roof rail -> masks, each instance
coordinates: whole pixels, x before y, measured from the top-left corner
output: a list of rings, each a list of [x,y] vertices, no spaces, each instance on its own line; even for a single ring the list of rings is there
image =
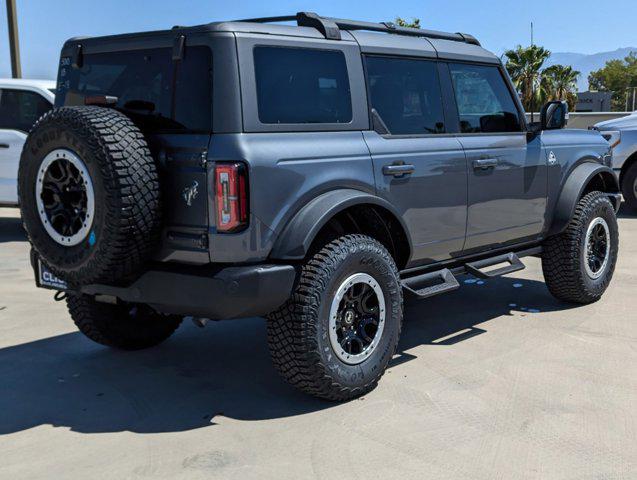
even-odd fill
[[[293,16],[289,16],[269,17],[241,20],[247,22],[268,23],[292,21],[296,21],[298,26],[303,26],[314,27],[324,35],[326,39],[341,40],[340,30],[350,31],[359,30],[375,31],[408,36],[412,36],[457,41],[480,46],[480,42],[474,37],[468,34],[460,33],[449,33],[431,30],[422,29],[398,26],[392,22],[386,22],[380,23],[350,20],[326,17],[322,17],[313,12],[300,12]]]

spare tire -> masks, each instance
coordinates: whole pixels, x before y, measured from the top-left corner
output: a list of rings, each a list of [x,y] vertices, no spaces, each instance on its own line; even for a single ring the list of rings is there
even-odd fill
[[[143,135],[130,119],[116,110],[99,107],[64,107],[50,111],[37,122],[28,136],[21,157],[18,178],[18,189],[22,218],[30,241],[40,258],[55,275],[73,285],[97,283],[115,283],[135,274],[149,257],[156,242],[160,226],[160,188],[157,168]]]

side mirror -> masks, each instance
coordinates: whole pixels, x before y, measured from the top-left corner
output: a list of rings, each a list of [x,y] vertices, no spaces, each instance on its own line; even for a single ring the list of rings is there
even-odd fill
[[[541,111],[541,126],[542,130],[546,130],[561,129],[566,127],[569,117],[568,104],[564,101],[551,101],[544,105]]]

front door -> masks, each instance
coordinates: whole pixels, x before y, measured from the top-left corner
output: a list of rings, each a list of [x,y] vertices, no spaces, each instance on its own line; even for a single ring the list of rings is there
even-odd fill
[[[541,153],[540,138],[528,141],[520,115],[511,92],[499,67],[458,63],[449,65],[460,121],[460,133],[458,138],[466,153],[468,169],[468,218],[465,254],[505,244],[536,240],[542,232],[547,198],[547,169],[546,158]]]
[[[51,108],[50,102],[37,93],[25,90],[9,89],[2,89],[0,93],[0,204],[16,205],[18,201],[17,192],[17,177],[20,158],[23,146],[27,137],[27,133],[38,118]]]
[[[386,128],[387,134],[380,134],[375,131],[363,132],[372,156],[377,193],[398,209],[408,230],[413,248],[411,264],[424,264],[447,259],[461,254],[464,242],[467,216],[467,176],[465,155],[458,140],[449,133],[445,119],[437,62],[432,61],[394,57],[367,56],[366,61],[367,80],[372,107]]]

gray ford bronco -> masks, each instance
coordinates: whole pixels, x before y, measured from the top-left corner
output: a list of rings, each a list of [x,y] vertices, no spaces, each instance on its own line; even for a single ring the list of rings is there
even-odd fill
[[[219,23],[116,36],[69,39],[61,51],[55,108],[35,124],[24,147],[19,172],[20,206],[32,249],[32,262],[38,286],[58,290],[79,330],[98,343],[127,350],[151,347],[171,336],[186,315],[198,321],[266,316],[268,341],[274,365],[286,380],[306,393],[339,401],[365,394],[377,384],[397,348],[403,316],[403,296],[422,299],[457,289],[459,274],[488,278],[524,269],[523,256],[540,256],[549,291],[560,300],[583,304],[598,301],[610,283],[618,254],[617,210],[621,199],[608,144],[597,131],[563,131],[568,109],[559,101],[545,105],[540,124],[527,124],[523,109],[501,62],[470,35],[398,27],[391,23],[368,23],[300,13],[295,16]]]

